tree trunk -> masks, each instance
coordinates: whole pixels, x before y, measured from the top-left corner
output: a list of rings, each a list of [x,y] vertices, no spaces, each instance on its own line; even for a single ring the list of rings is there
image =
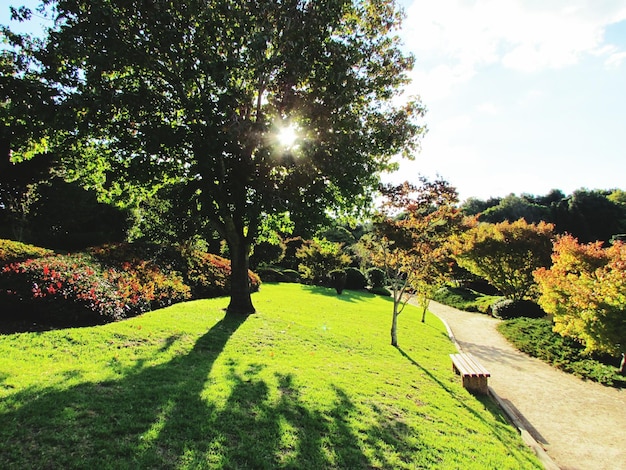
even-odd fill
[[[397,310],[397,306],[394,301],[394,308],[392,320],[391,335],[391,345],[395,347],[398,347],[398,341],[397,330],[398,318],[399,314]]]
[[[620,374],[626,376],[626,354],[622,353],[622,358],[619,369]]]
[[[255,309],[252,303],[251,296],[250,282],[248,277],[249,261],[249,248],[246,242],[242,240],[229,240],[228,242],[231,258],[231,293],[230,302],[227,310],[227,314],[247,315],[255,313]]]

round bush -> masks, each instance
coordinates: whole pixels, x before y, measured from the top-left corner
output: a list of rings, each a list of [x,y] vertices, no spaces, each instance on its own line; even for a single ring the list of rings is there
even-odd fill
[[[385,273],[382,269],[378,268],[371,268],[367,270],[366,274],[369,284],[373,288],[377,288],[384,287],[386,279]]]
[[[329,272],[328,275],[331,285],[336,290],[337,294],[341,294],[346,285],[347,275],[345,270],[341,269],[336,269]]]
[[[543,318],[546,314],[540,306],[534,302],[529,300],[524,300],[514,301],[510,299],[504,299],[494,303],[491,307],[492,316],[502,319],[509,319],[521,317],[534,318]]]
[[[351,267],[345,268],[346,278],[346,289],[353,290],[360,290],[365,288],[367,284],[366,276],[357,268]]]

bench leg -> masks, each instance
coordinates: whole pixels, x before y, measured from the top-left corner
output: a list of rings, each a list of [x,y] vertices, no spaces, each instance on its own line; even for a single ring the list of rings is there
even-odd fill
[[[488,394],[488,388],[487,377],[481,377],[463,376],[463,385],[468,391],[484,394]]]

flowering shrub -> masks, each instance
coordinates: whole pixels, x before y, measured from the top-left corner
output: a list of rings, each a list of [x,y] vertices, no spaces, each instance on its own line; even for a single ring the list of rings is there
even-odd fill
[[[51,255],[49,251],[32,247],[31,253],[49,256],[9,262],[0,266],[0,312],[15,311],[36,311],[48,316],[55,314],[91,314],[102,320],[116,320],[192,298],[214,297],[228,294],[230,287],[230,261],[219,256],[196,250],[186,250],[147,244],[116,244],[92,248],[85,253],[66,255]],[[249,271],[250,284],[253,291],[258,290],[261,278]]]
[[[0,295],[8,302],[15,301],[31,303],[35,301],[44,302],[51,308],[60,300],[66,305],[71,303],[75,307],[82,307],[86,310],[114,320],[125,316],[125,305],[123,299],[119,298],[115,286],[106,280],[98,266],[92,263],[83,255],[58,255],[43,258],[33,259],[7,265],[2,268],[0,279]]]
[[[48,307],[60,309],[72,305],[73,309],[84,310],[114,320],[142,313],[155,307],[159,307],[190,298],[190,290],[179,273],[164,273],[153,263],[137,260],[125,263],[118,268],[110,267],[104,268],[90,256],[77,254],[52,256],[8,264],[3,267],[0,276],[0,296],[8,302],[45,302]]]

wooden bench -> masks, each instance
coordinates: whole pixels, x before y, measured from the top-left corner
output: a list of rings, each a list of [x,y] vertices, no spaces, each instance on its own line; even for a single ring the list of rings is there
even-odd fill
[[[483,394],[489,394],[487,381],[491,374],[470,354],[460,353],[458,354],[450,354],[453,370],[456,374],[460,374],[465,388],[472,392],[477,392]]]

